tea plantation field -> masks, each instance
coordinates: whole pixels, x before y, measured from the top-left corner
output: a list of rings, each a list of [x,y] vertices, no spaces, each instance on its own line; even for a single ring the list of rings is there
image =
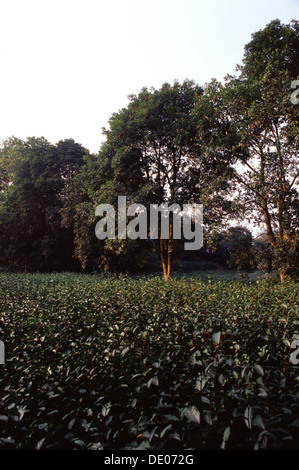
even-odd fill
[[[299,283],[288,283],[283,287],[274,281],[262,281],[249,283],[214,281],[206,282],[194,277],[172,279],[168,284],[158,277],[131,278],[125,277],[117,280],[96,275],[66,274],[13,274],[1,273],[0,278],[0,339],[5,343],[5,364],[0,366],[0,449],[157,449],[170,450],[205,449],[299,449],[299,366],[290,360],[293,340],[299,339]]]

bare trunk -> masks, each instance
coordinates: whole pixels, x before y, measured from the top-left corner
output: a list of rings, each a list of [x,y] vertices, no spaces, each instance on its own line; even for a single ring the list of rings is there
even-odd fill
[[[263,209],[265,222],[266,226],[267,234],[269,238],[272,247],[275,249],[277,244],[276,242],[276,238],[274,234],[272,229],[270,216],[267,207],[264,207]],[[282,267],[281,267],[279,271],[280,279],[282,285],[285,281],[286,277]],[[279,224],[279,236],[283,238],[283,232],[282,225]],[[279,258],[280,266],[282,265],[283,261],[283,260]]]
[[[167,269],[168,267],[167,276],[167,280],[169,280],[172,275],[173,269],[173,214],[171,213],[169,217],[169,231],[168,250],[168,264]]]
[[[169,240],[168,253],[168,258],[167,275],[167,281],[172,276],[173,270],[173,262],[172,247],[170,245],[171,242]]]
[[[167,266],[167,259],[165,247],[160,233],[159,237],[160,245],[160,255],[162,264],[164,279],[168,281],[167,276],[168,271]]]
[[[274,248],[276,245],[276,239],[272,229],[270,217],[267,207],[264,207],[263,210],[265,222],[266,226],[267,234],[269,238],[271,244]]]
[[[286,277],[284,273],[283,273],[281,269],[280,274],[280,278],[281,284],[284,284]]]
[[[173,271],[173,223],[172,214],[170,214],[169,223],[169,239],[164,241],[161,237],[161,232],[159,233],[160,249],[160,253],[163,271],[164,279],[167,282],[171,278]]]

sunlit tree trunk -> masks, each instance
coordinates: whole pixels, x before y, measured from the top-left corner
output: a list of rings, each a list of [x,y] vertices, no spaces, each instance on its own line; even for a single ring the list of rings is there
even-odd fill
[[[159,230],[160,253],[163,271],[164,280],[167,282],[171,277],[173,272],[173,219],[172,214],[170,214],[169,221],[169,239],[165,240],[162,239],[160,226]]]

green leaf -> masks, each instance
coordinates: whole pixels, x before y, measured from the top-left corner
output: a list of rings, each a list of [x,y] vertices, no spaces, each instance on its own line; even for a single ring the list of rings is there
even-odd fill
[[[220,344],[221,335],[221,331],[218,332],[213,334],[212,338],[214,343],[218,345]]]
[[[244,418],[246,426],[250,429],[252,428],[252,409],[250,406],[246,408],[244,414]]]
[[[200,424],[200,411],[194,406],[190,406],[192,407],[187,408],[184,413],[188,420],[192,421],[198,424]]]
[[[253,423],[254,425],[259,427],[264,430],[265,430],[265,427],[262,416],[260,415],[258,415],[254,418]]]
[[[262,366],[258,364],[255,364],[254,367],[254,369],[259,375],[264,376],[264,371]]]
[[[171,429],[172,428],[172,424],[167,425],[163,430],[162,430],[160,434],[160,438],[164,438],[163,437],[167,431]]]
[[[42,446],[45,440],[45,437],[43,438],[37,442],[36,447],[35,445],[35,450],[40,450],[40,449]]]

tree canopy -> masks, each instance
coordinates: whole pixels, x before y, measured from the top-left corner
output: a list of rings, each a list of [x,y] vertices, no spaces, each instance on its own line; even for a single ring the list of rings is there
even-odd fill
[[[26,141],[13,137],[2,143],[0,155],[0,266],[8,269],[33,270],[112,269],[117,277],[123,268],[141,269],[154,254],[159,254],[165,281],[172,276],[174,260],[183,253],[182,241],[174,236],[173,212],[169,212],[169,237],[162,238],[160,228],[156,239],[125,239],[117,235],[114,239],[97,240],[94,229],[98,220],[96,209],[99,204],[112,204],[116,209],[119,196],[126,196],[127,205],[140,204],[147,209],[153,204],[203,205],[203,226],[206,240],[225,239],[230,222],[254,224],[265,228],[269,245],[266,250],[259,252],[259,265],[278,269],[282,283],[287,275],[298,276],[298,244],[299,201],[298,193],[299,105],[294,97],[299,76],[299,25],[294,21],[286,25],[275,19],[263,29],[253,34],[250,42],[245,45],[242,64],[237,66],[235,76],[227,75],[222,83],[214,79],[203,86],[187,79],[183,82],[164,83],[160,89],[144,88],[137,94],[130,94],[128,105],[112,115],[103,133],[105,139],[98,153],[94,155],[70,138],[53,145],[42,137],[29,137]],[[250,269],[257,264],[247,257],[256,255],[251,235],[237,229],[239,249],[235,248],[230,262],[238,269]],[[244,259],[240,251],[248,253]]]
[[[68,181],[74,173],[78,172],[84,161],[83,156],[87,151],[71,139],[59,142],[56,146],[51,144],[44,138],[30,137],[25,141],[13,137],[4,142],[0,155],[1,180],[0,207],[0,257],[1,265],[13,269],[33,271],[39,271],[63,269],[67,266],[71,268],[75,267],[72,250],[72,233],[62,228],[60,211],[63,205],[64,190]]]

